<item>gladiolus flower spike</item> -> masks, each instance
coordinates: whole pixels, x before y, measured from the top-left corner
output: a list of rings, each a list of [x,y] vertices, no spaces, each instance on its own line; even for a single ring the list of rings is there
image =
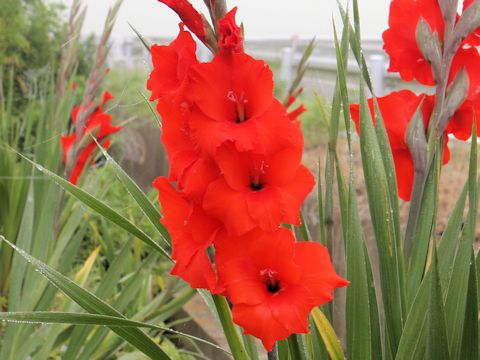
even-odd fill
[[[70,135],[61,136],[61,144],[63,152],[63,161],[67,166],[70,171],[68,180],[73,184],[77,183],[87,164],[93,161],[97,146],[91,136],[94,136],[99,143],[106,149],[111,145],[109,136],[121,130],[122,126],[115,126],[111,124],[112,116],[104,112],[103,108],[106,103],[114,98],[107,90],[102,94],[102,103],[94,109],[93,113],[86,119],[81,139],[77,139],[77,134],[74,130]],[[81,104],[72,109],[71,115],[72,123],[76,125],[78,115],[81,109]]]
[[[304,110],[303,106],[289,112],[273,95],[273,75],[267,64],[246,54],[243,47],[243,32],[235,21],[236,7],[228,12],[217,24],[218,51],[210,62],[200,63],[196,57],[196,45],[189,31],[201,36],[198,19],[203,17],[186,1],[177,2],[160,0],[177,11],[186,28],[181,23],[178,37],[167,46],[154,45],[151,50],[153,69],[146,85],[162,119],[162,141],[165,146],[170,165],[168,178],[159,177],[154,183],[164,215],[161,221],[169,230],[172,240],[172,257],[176,262],[171,272],[186,281],[194,288],[201,288],[226,296],[233,306],[233,321],[242,327],[246,333],[258,337],[270,352],[275,342],[296,333],[308,333],[308,315],[313,308],[332,300],[335,288],[346,286],[348,282],[336,274],[326,248],[315,242],[297,242],[292,232],[283,228],[282,224],[300,224],[300,207],[314,186],[314,178],[308,169],[301,164],[304,143],[298,117]]]
[[[404,81],[416,81],[427,86],[440,86],[437,82],[442,74],[433,74],[437,71],[431,60],[426,58],[428,51],[424,54],[421,49],[426,47],[421,41],[432,44],[438,41],[438,50],[446,52],[444,58],[436,60],[446,62],[448,66],[443,79],[449,92],[464,69],[468,79],[462,87],[456,87],[457,93],[452,95],[459,100],[454,109],[447,108],[443,111],[447,114],[437,125],[437,130],[443,131],[443,164],[448,163],[450,156],[448,146],[448,135],[451,134],[459,140],[467,140],[471,135],[473,121],[477,121],[477,129],[480,125],[480,72],[477,67],[480,62],[480,54],[476,46],[480,44],[480,28],[475,29],[469,34],[462,34],[462,39],[458,40],[457,48],[452,47],[453,42],[445,43],[446,22],[438,0],[391,0],[390,7],[388,28],[383,34],[384,48],[390,59],[389,72],[397,72]],[[422,100],[423,104],[421,109],[426,135],[437,99],[433,95],[421,94],[417,95],[404,89],[379,98],[377,100],[391,146],[396,171],[399,197],[406,201],[410,201],[414,177],[414,162],[406,142],[406,134],[409,124]],[[352,118],[356,125],[357,132],[361,131],[359,124],[359,105],[354,103],[351,107]],[[423,38],[418,36],[418,30],[422,24],[428,28],[433,38]],[[463,11],[473,4],[473,0],[463,0]],[[373,99],[368,99],[372,118],[374,117]],[[461,14],[456,13],[454,31],[460,22]],[[451,35],[448,41],[453,41]]]

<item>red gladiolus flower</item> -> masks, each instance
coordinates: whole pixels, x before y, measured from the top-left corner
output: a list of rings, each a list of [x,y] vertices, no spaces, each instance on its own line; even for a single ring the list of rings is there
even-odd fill
[[[286,110],[278,101],[273,98],[273,77],[271,71],[265,63],[242,53],[226,55],[218,54],[211,63],[204,63],[192,68],[190,92],[190,98],[195,107],[190,117],[190,126],[193,139],[202,151],[213,156],[218,146],[228,140],[232,140],[240,151],[264,151],[264,147],[271,149],[270,139],[280,143],[294,142],[300,133],[286,115]]]
[[[231,234],[240,235],[245,233],[257,226],[266,231],[275,231],[283,223],[300,224],[299,213],[301,205],[314,186],[315,181],[312,175],[301,163],[303,146],[298,147],[292,146],[287,147],[280,151],[264,155],[252,153],[239,152],[231,142],[221,145],[217,152],[216,159],[223,176],[209,185],[206,192],[203,205],[206,211],[220,220]]]
[[[227,296],[233,304],[233,320],[251,334],[260,338],[269,351],[276,340],[287,338],[291,333],[308,332],[308,316],[312,308],[331,300],[334,288],[344,286],[348,283],[335,273],[326,249],[318,243],[296,243],[293,233],[279,227],[283,223],[300,224],[300,207],[315,184],[314,176],[301,163],[304,142],[298,117],[305,109],[302,105],[289,110],[273,97],[273,75],[264,61],[256,60],[243,52],[242,30],[235,22],[236,7],[217,22],[219,50],[211,62],[199,63],[195,56],[195,44],[188,32],[181,29],[177,39],[168,46],[152,46],[154,69],[147,83],[162,119],[162,138],[170,163],[169,179],[159,178],[154,182],[164,215],[162,219],[172,238],[172,257],[176,262],[171,273],[181,277],[195,288],[202,288]],[[159,0],[174,9],[194,33],[189,17],[201,18],[188,1]]]
[[[176,12],[182,21],[200,40],[204,41],[206,37],[202,16],[200,14],[190,3],[188,0],[157,0],[166,5]]]
[[[399,197],[406,201],[410,200],[414,177],[414,163],[409,149],[406,143],[406,133],[408,126],[418,107],[421,101],[425,98],[422,109],[422,113],[426,130],[433,108],[433,97],[425,97],[425,95],[416,95],[407,89],[399,92],[394,92],[384,97],[377,98],[380,110],[389,140],[395,165],[396,175]],[[350,106],[352,118],[356,126],[357,132],[360,132],[360,128],[359,113],[360,109],[358,103]],[[449,161],[450,155],[447,144],[448,138],[445,134],[444,154],[443,163],[445,164]],[[368,102],[372,118],[374,113],[373,100],[370,98]]]
[[[390,66],[388,71],[393,72],[399,72],[401,78],[406,81],[411,81],[415,79],[421,83],[427,85],[434,85],[435,83],[430,65],[424,57],[417,44],[416,39],[416,28],[421,17],[427,22],[433,32],[437,32],[441,41],[443,40],[444,26],[444,22],[440,7],[437,1],[427,0],[393,0],[390,5],[389,20],[389,27],[383,34],[384,48],[390,57]]]
[[[216,121],[229,121],[235,123],[242,123],[265,112],[273,100],[273,76],[271,71],[264,61],[257,60],[246,54],[240,53],[238,54],[219,54],[209,63],[203,63],[193,69],[190,75],[191,81],[191,98],[205,115]]]
[[[266,233],[257,229],[240,237],[229,237],[224,234],[218,236],[216,244],[216,262],[220,285],[225,286],[225,293],[233,305],[233,321],[244,328],[246,334],[251,334],[261,339],[268,352],[273,348],[275,341],[286,338],[293,333],[308,333],[308,315],[312,309],[333,299],[332,293],[335,288],[346,286],[348,282],[336,274],[329,257],[327,249],[319,243],[309,242],[296,242],[292,233],[282,227],[274,233]]]
[[[104,113],[102,106],[113,97],[107,90],[102,97],[102,105],[96,108],[95,110],[85,122],[82,139],[79,140],[79,145],[84,147],[79,151],[70,175],[68,180],[75,185],[88,162],[92,160],[92,155],[97,147],[94,141],[89,137],[92,135],[101,143],[104,148],[110,147],[110,141],[105,139],[110,135],[119,131],[123,127],[119,126],[113,126],[111,123],[111,115]],[[78,141],[76,132],[69,135],[61,137],[61,142],[63,153],[63,160],[66,165],[70,161],[70,157],[76,154],[71,154],[74,144]],[[72,110],[72,122],[76,124],[78,114],[82,107],[79,105]]]
[[[208,248],[211,245],[220,225],[216,220],[206,215],[202,209],[191,202],[182,194],[176,191],[166,179],[160,177],[155,180],[153,186],[159,191],[159,198],[164,216],[161,221],[167,228],[172,238],[172,256],[176,261],[175,266],[172,268],[171,273],[179,276],[187,282],[194,288],[204,288],[216,293],[217,286],[216,275],[209,258],[208,253]]]
[[[238,52],[244,52],[242,30],[236,23],[235,18],[237,7],[235,7],[227,13],[222,19],[218,21],[219,42],[218,43],[220,49],[229,51]]]
[[[184,30],[182,24],[180,24],[180,30],[176,39],[169,46],[159,45],[153,45],[151,48],[151,53],[153,65],[153,70],[147,82],[147,89],[152,92],[150,100],[153,101],[179,92],[185,81],[189,68],[198,63],[196,56],[196,44],[189,32]]]
[[[444,20],[438,1],[424,0],[393,0],[390,6],[389,27],[383,34],[384,48],[390,57],[389,72],[399,72],[401,78],[406,81],[416,80],[423,84],[433,86],[435,82],[430,64],[424,57],[417,44],[416,37],[416,29],[421,17],[425,20],[433,32],[437,33],[443,42]],[[449,82],[453,80],[460,69],[465,67],[469,73],[470,82],[469,97],[475,96],[479,93],[480,81],[480,76],[476,68],[480,56],[475,48],[460,47],[453,60]],[[475,46],[479,40],[474,33],[463,43]],[[464,4],[464,9],[471,3],[467,0]]]

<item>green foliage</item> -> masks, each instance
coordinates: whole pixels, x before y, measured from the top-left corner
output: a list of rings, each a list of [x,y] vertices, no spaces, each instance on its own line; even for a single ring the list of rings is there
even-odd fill
[[[61,7],[57,4],[47,3],[41,0],[28,1],[24,0],[4,0],[0,9],[0,69],[15,69],[15,82],[16,96],[23,96],[29,93],[30,80],[40,71],[45,71],[45,67],[54,65],[58,62],[61,51],[61,44],[64,39],[61,34],[64,24],[60,16]]]
[[[192,341],[202,341],[168,329],[170,318],[195,294],[182,283],[168,276],[171,262],[160,257],[158,252],[144,245],[142,238],[161,251],[156,241],[161,238],[158,205],[153,194],[145,195],[110,157],[107,163],[111,165],[88,169],[85,179],[85,190],[78,189],[56,175],[64,171],[59,136],[67,134],[71,110],[79,101],[69,89],[60,96],[56,87],[56,73],[42,61],[43,51],[37,57],[13,47],[15,62],[4,64],[3,89],[0,107],[0,234],[11,242],[11,246],[2,240],[0,247],[0,308],[13,316],[33,317],[47,315],[33,324],[0,322],[0,359],[51,358],[84,359],[120,356],[140,358],[142,352],[154,357],[188,359],[192,357],[179,352],[168,337],[180,337]],[[29,19],[36,16],[19,5],[38,10],[48,28],[50,19],[44,11],[54,16],[56,9],[41,2],[11,2],[0,8],[1,14],[7,17],[9,11],[18,10],[18,17],[9,21],[25,20],[35,29],[29,32],[20,26],[12,30],[12,36],[22,37],[39,47],[41,19]],[[23,55],[30,63],[45,67],[44,72],[31,72],[25,82],[29,97],[19,100],[18,95],[25,95],[19,87]],[[81,202],[69,196],[47,174],[97,210],[108,212],[110,219],[122,226],[117,228],[100,215],[89,212]],[[101,323],[86,319],[81,307],[93,315],[106,314],[114,318]],[[52,44],[54,51],[44,44],[50,53],[46,63],[54,60],[52,55],[62,47]],[[101,325],[111,320],[114,333]],[[57,312],[73,314],[59,319],[54,317]],[[128,327],[121,324],[127,317],[133,321]],[[81,79],[82,75],[77,72],[66,76]],[[152,323],[143,330],[137,329],[147,321]],[[62,41],[66,36],[59,33],[55,40]],[[38,169],[51,169],[55,172],[42,171]],[[90,62],[83,65],[90,70]],[[35,162],[34,166],[25,159]]]
[[[145,194],[103,148],[106,163],[101,169],[91,169],[82,187],[73,186],[59,175],[62,169],[57,135],[66,130],[66,124],[74,99],[68,97],[57,99],[53,90],[54,74],[36,77],[38,92],[21,112],[13,116],[16,72],[8,70],[3,75],[7,96],[0,109],[0,175],[0,210],[0,232],[11,243],[0,241],[0,307],[8,312],[0,314],[0,320],[31,321],[36,324],[11,323],[0,327],[1,359],[60,357],[66,359],[115,358],[183,358],[188,356],[168,339],[169,320],[196,292],[166,274],[171,264],[168,232],[158,221],[161,216],[154,194]],[[311,334],[297,334],[279,342],[268,357],[284,360],[321,358],[342,359],[476,359],[479,353],[478,294],[479,257],[474,255],[478,200],[477,142],[472,141],[467,179],[442,236],[435,231],[439,184],[441,143],[430,134],[424,139],[432,159],[428,170],[413,192],[418,195],[412,203],[406,231],[401,225],[394,163],[383,120],[377,110],[373,120],[367,107],[367,91],[373,92],[361,46],[358,3],[353,2],[353,24],[348,13],[340,6],[343,24],[340,38],[334,26],[338,73],[334,95],[330,105],[319,97],[306,106],[314,110],[302,118],[307,145],[318,145],[318,131],[324,131],[327,150],[318,175],[318,212],[322,242],[335,252],[333,218],[338,201],[345,252],[343,256],[350,285],[346,290],[345,318],[346,332],[344,350],[334,328],[337,302],[313,310],[310,322]],[[143,71],[128,73],[112,70],[108,86],[113,92],[121,94],[113,111],[127,118],[152,116],[142,93],[146,77]],[[259,359],[259,354],[251,337],[242,335],[232,321],[230,308],[225,298],[199,290],[199,294],[210,308],[224,331],[234,359]],[[380,270],[379,283],[374,280],[374,269],[359,211],[354,154],[354,141],[359,141],[363,177],[367,191],[369,210]],[[362,71],[359,87],[361,133],[359,139],[353,137],[345,70],[351,53]],[[21,1],[10,1],[1,14],[10,14],[19,31],[11,35],[20,49],[16,65],[20,67],[28,32],[22,24],[24,13],[16,17]],[[339,133],[346,130],[349,174],[340,162]],[[305,240],[312,240],[303,215],[300,233]],[[413,119],[410,133],[418,130],[419,119]],[[178,332],[173,334],[198,342],[202,341]],[[276,93],[286,90],[278,87]]]
[[[60,1],[30,0],[3,0],[0,9],[0,102],[5,101],[5,93],[11,95],[13,99],[13,113],[19,114],[29,100],[34,99],[39,88],[37,81],[39,77],[50,76],[56,76],[54,69],[59,67],[62,49],[66,39],[67,18],[65,12],[65,7]],[[81,87],[91,69],[96,43],[95,37],[93,35],[79,41],[75,65],[77,69],[75,79]],[[10,76],[11,72],[13,76],[13,82],[11,85]],[[13,93],[9,91],[9,87],[13,88]]]

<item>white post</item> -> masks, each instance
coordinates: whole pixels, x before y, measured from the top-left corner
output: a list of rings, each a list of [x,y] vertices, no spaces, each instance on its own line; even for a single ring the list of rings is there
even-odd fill
[[[370,70],[370,73],[372,81],[372,86],[376,96],[383,96],[385,89],[385,75],[387,66],[385,57],[378,54],[373,54],[368,59],[368,66]]]
[[[292,80],[293,67],[294,59],[294,51],[292,47],[283,47],[281,53],[281,58],[280,79],[286,84],[287,88],[290,84]]]

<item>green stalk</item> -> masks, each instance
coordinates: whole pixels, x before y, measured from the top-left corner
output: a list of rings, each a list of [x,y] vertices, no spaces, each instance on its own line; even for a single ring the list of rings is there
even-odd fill
[[[219,295],[212,295],[213,300],[223,329],[233,356],[235,360],[249,360],[246,353],[244,346],[240,339],[239,335],[233,323],[230,309],[228,304],[225,298]]]
[[[275,347],[272,351],[268,352],[267,356],[268,360],[278,360],[277,351]]]
[[[287,340],[288,344],[292,357],[292,359],[299,360],[307,360],[306,352],[301,341],[301,336],[297,334],[292,334]]]

